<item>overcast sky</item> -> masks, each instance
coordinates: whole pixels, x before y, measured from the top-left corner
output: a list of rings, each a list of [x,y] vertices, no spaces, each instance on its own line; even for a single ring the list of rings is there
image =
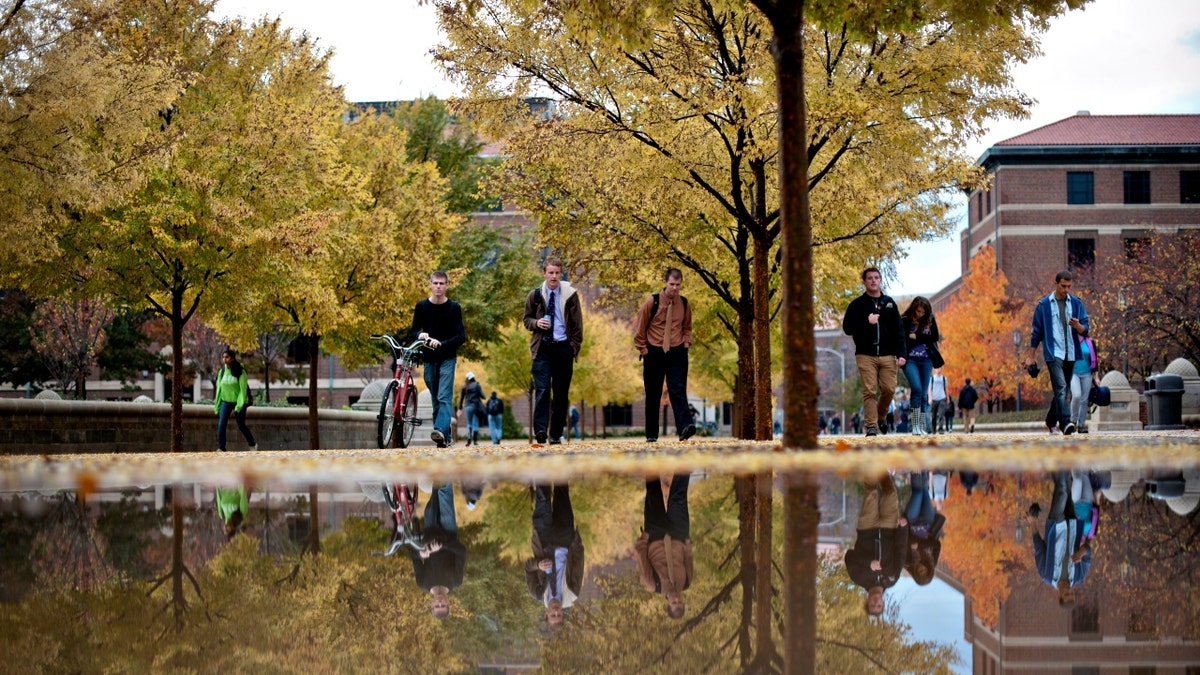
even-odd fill
[[[1053,23],[1043,39],[1043,56],[1014,70],[1017,86],[1036,101],[1027,120],[994,122],[983,140],[971,144],[970,153],[976,157],[994,143],[1086,110],[1096,114],[1200,113],[1200,3],[1196,0],[1094,0],[1085,10],[1072,12]],[[344,0],[335,4],[313,0],[219,0],[218,12],[252,18],[265,15],[281,17],[285,24],[309,32],[323,46],[333,48],[332,71],[351,101],[410,99],[430,94],[445,98],[459,93],[433,64],[428,53],[439,37],[431,8],[409,0]],[[932,294],[959,275],[958,233],[944,241],[913,245],[910,258],[899,264],[899,278],[887,288],[893,294]]]

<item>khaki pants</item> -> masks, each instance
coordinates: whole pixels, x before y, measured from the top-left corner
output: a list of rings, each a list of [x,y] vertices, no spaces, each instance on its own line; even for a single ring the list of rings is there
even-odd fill
[[[898,498],[894,483],[890,475],[885,475],[881,477],[879,485],[868,482],[864,483],[865,494],[856,529],[861,530],[878,528],[887,529],[894,529],[898,526],[899,510]],[[879,489],[882,485],[882,498]]]
[[[886,414],[893,397],[897,381],[897,365],[895,356],[885,356],[877,357],[865,355],[856,355],[856,362],[862,382],[862,401],[865,429],[879,429],[879,419]]]

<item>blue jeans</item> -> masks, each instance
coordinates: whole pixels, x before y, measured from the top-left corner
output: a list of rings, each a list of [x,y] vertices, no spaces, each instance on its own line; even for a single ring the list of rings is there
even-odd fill
[[[1069,383],[1067,374],[1073,373],[1074,362],[1056,358],[1047,362],[1047,370],[1050,376],[1053,390],[1053,397],[1045,420],[1048,427],[1056,426],[1060,428],[1065,427],[1070,420],[1070,413],[1067,401],[1067,394]]]
[[[457,533],[457,528],[454,507],[454,492],[451,484],[445,484],[436,488],[427,503],[424,513],[424,525],[426,529],[436,527],[447,533]]]
[[[451,437],[450,433],[451,421],[453,414],[453,394],[456,359],[452,358],[436,362],[429,362],[424,364],[423,371],[424,381],[431,395],[433,424],[435,429],[442,432],[447,440]]]
[[[502,414],[490,414],[488,417],[489,430],[493,444],[498,444],[502,438]]]
[[[914,357],[908,359],[904,367],[905,374],[910,386],[910,396],[909,401],[912,409],[922,412],[929,412],[927,397],[931,380],[932,368],[932,361],[928,358]],[[914,401],[918,401],[920,405],[914,405]]]
[[[929,479],[929,472],[915,472],[910,474],[911,495],[906,506],[905,516],[910,525],[919,523],[932,524],[935,517],[935,511],[928,485]]]
[[[237,403],[229,401],[222,401],[219,408],[218,417],[218,435],[217,442],[219,450],[226,450],[226,428],[229,417],[233,415],[239,430],[245,438],[249,446],[255,446],[256,442],[252,433],[246,424],[246,411],[244,407],[240,412],[234,412]]]
[[[467,431],[468,435],[478,431],[479,427],[479,414],[481,410],[480,406],[472,404],[465,405],[464,414],[466,418]]]

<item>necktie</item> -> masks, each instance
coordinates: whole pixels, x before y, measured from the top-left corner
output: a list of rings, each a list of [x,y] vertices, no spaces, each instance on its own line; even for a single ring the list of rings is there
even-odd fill
[[[665,315],[665,320],[663,344],[663,349],[664,353],[669,351],[671,344],[672,313],[673,301],[667,304]]]
[[[554,290],[550,290],[547,312],[549,319],[549,336],[552,341],[554,338],[554,331],[556,312],[556,294]]]

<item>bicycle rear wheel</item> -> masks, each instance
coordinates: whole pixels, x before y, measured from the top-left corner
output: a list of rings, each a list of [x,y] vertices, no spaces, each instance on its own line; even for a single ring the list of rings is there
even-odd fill
[[[417,411],[417,401],[418,395],[415,387],[409,386],[405,391],[400,412],[400,421],[401,432],[398,439],[399,447],[404,448],[408,447],[412,439],[419,421],[416,417]]]
[[[394,380],[386,386],[381,405],[377,425],[377,442],[379,448],[391,448],[394,438],[396,399],[398,392],[398,383]]]

